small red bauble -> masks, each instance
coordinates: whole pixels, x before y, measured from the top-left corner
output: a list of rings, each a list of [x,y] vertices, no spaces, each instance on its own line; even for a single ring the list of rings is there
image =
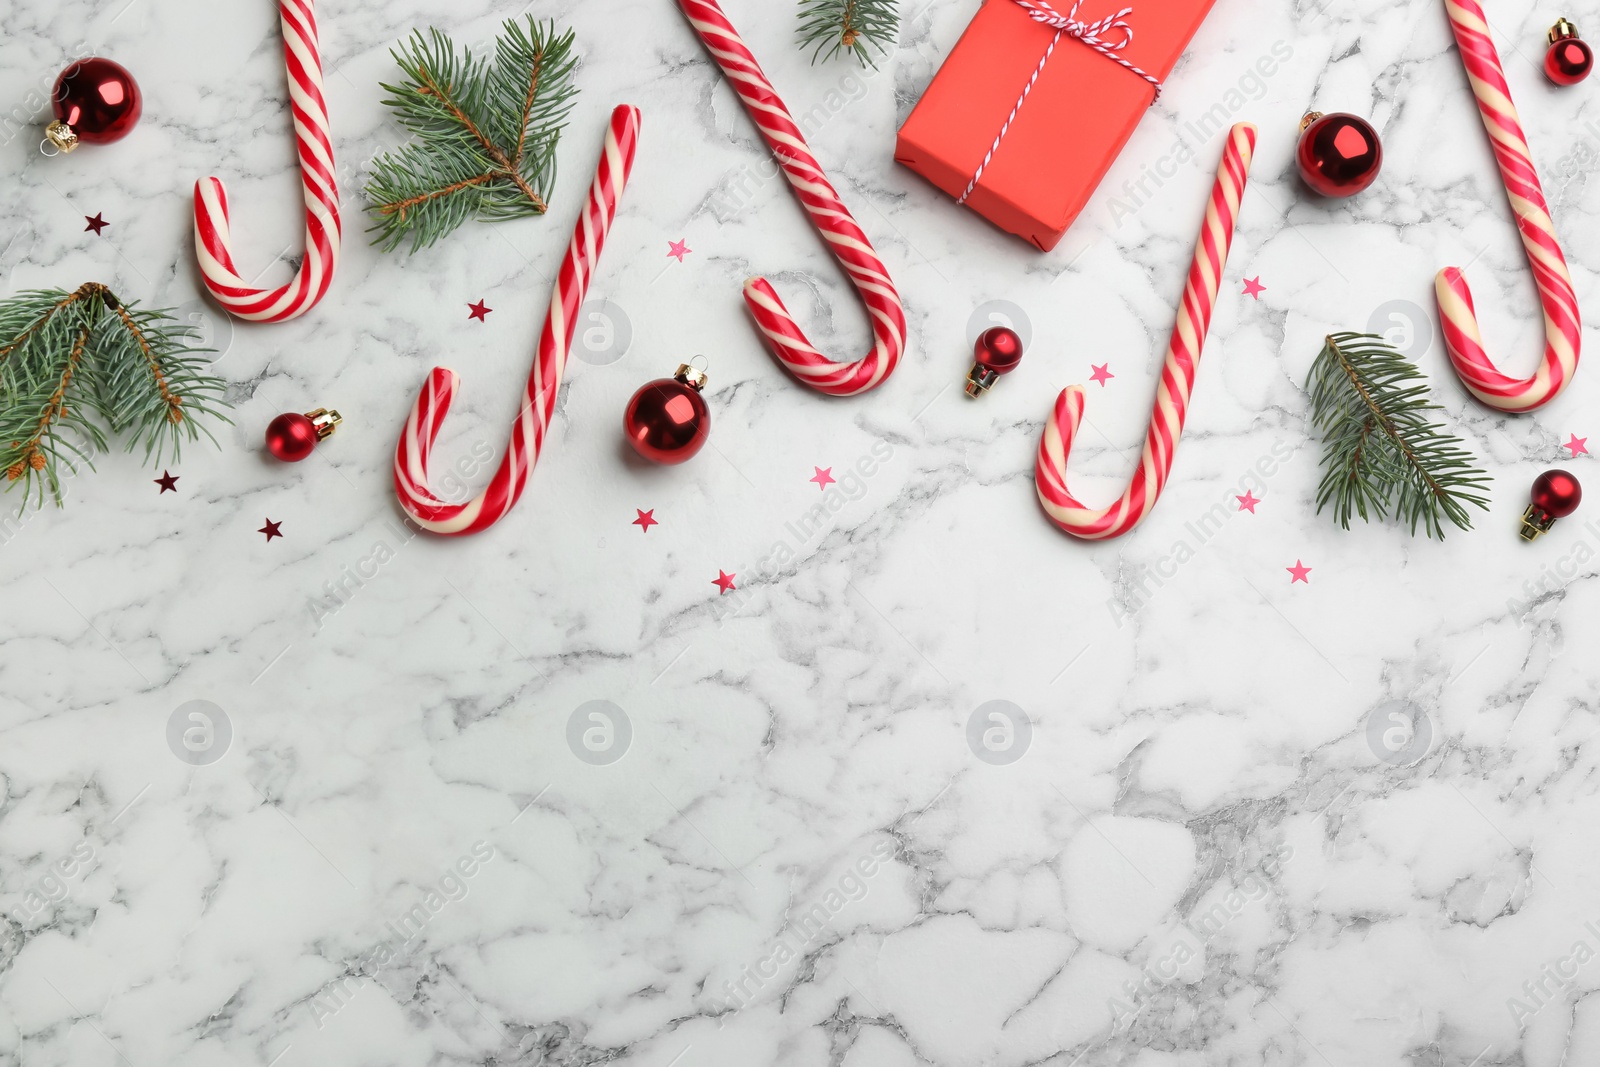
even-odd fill
[[[999,376],[1008,373],[1018,365],[1023,355],[1023,344],[1019,335],[1009,327],[994,327],[984,332],[975,344],[974,355],[974,365],[969,373],[966,391],[970,397],[979,397],[997,381]]]
[[[298,462],[310,456],[318,442],[333,434],[342,420],[338,412],[319,408],[306,414],[284,413],[273,420],[266,429],[265,440],[268,449],[277,459],[287,462]]]
[[[690,365],[681,365],[673,377],[651,381],[637,391],[630,400],[624,414],[624,431],[628,440],[638,454],[649,461],[662,464],[682,463],[697,454],[705,444],[710,428],[710,412],[701,393],[707,381],[705,373]]]
[[[142,113],[142,96],[135,80],[126,68],[108,59],[93,57],[76,62],[58,76],[53,91],[52,106],[55,119],[46,129],[46,137],[63,152],[71,152],[79,143],[104,144],[118,141],[130,132]]]
[[[1544,70],[1548,78],[1554,83],[1561,86],[1573,85],[1586,79],[1593,68],[1594,58],[1591,48],[1578,37],[1576,27],[1563,17],[1549,32],[1550,46],[1544,59]]]
[[[1557,469],[1543,473],[1534,483],[1531,495],[1531,503],[1523,515],[1521,537],[1531,542],[1550,529],[1557,519],[1571,515],[1579,506],[1582,499],[1582,489],[1577,479],[1565,471]]]
[[[1328,197],[1347,197],[1365,190],[1375,181],[1381,169],[1383,154],[1379,137],[1369,122],[1355,115],[1343,113],[1325,115],[1312,111],[1301,122],[1302,131],[1296,155],[1297,166],[1303,179],[1315,192]]]

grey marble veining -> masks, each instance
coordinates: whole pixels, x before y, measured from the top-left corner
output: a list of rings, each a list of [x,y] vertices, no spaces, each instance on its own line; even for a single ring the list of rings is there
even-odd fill
[[[1532,478],[1558,462],[1587,477],[1561,443],[1594,430],[1595,370],[1537,415],[1507,418],[1474,404],[1449,373],[1431,311],[1434,271],[1467,265],[1491,355],[1516,374],[1534,365],[1540,324],[1533,286],[1441,6],[1436,0],[1220,1],[1157,103],[1062,246],[1044,256],[960,210],[891,160],[894,132],[971,16],[971,0],[909,3],[899,45],[876,72],[806,62],[787,1],[726,0],[791,107],[818,115],[812,145],[889,265],[906,300],[914,344],[895,377],[871,396],[829,401],[789,382],[759,344],[737,294],[747,274],[769,275],[818,345],[841,356],[866,350],[865,315],[767,160],[738,103],[668,0],[535,2],[528,10],[577,30],[581,88],[549,217],[462,230],[414,258],[368,248],[358,207],[364,162],[401,139],[379,101],[393,41],[419,25],[486,42],[513,6],[416,0],[319,5],[348,240],[331,296],[301,321],[269,327],[227,322],[201,299],[191,251],[190,188],[206,173],[228,181],[240,268],[279,281],[300,251],[299,195],[273,4],[16,0],[4,13],[0,101],[23,112],[81,42],[132,67],[147,93],[143,124],[120,145],[42,159],[36,127],[5,127],[0,263],[5,292],[102,280],[128,296],[181,308],[209,333],[239,405],[219,451],[186,451],[174,494],[121,452],[70,484],[69,503],[0,526],[0,1062],[33,1065],[989,1065],[1584,1065],[1600,1061],[1596,563],[1600,530],[1583,511],[1531,548],[1514,536]],[[414,536],[399,523],[389,475],[396,434],[429,366],[452,365],[464,381],[435,463],[476,488],[499,452],[609,109],[627,101],[645,110],[639,163],[593,290],[625,317],[632,340],[621,357],[574,361],[547,451],[518,510],[468,541]],[[1380,525],[1343,532],[1313,513],[1318,468],[1299,384],[1327,331],[1406,325],[1443,406],[1494,475],[1493,510],[1440,546]],[[1107,501],[1131,471],[1221,138],[1176,161],[1186,130],[1217,109],[1262,128],[1254,172],[1174,477],[1151,520],[1121,541],[1081,545],[1051,529],[1034,502],[1033,451],[1056,392],[1105,364],[1072,465],[1075,491]],[[1594,315],[1600,226],[1600,110],[1590,85],[1557,91],[1538,72],[1544,31],[1558,14],[1600,32],[1600,10],[1488,2],[1492,22],[1585,307]],[[619,415],[631,391],[698,351],[710,361],[713,446],[683,468],[650,469],[624,455]],[[1311,108],[1368,114],[1385,136],[1386,172],[1361,198],[1317,201],[1292,174],[1297,119]],[[1033,338],[1025,363],[979,403],[961,396],[970,316],[992,299],[1022,308]],[[262,428],[281,410],[340,409],[342,431],[298,467],[262,457]]]

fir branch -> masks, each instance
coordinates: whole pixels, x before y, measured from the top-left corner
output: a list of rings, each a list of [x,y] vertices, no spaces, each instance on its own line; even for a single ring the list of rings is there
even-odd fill
[[[187,330],[167,313],[122,303],[105,285],[89,282],[71,293],[58,290],[27,292],[0,303],[0,470],[5,470],[8,490],[22,484],[24,510],[32,499],[42,505],[46,491],[61,504],[61,463],[75,473],[79,461],[93,469],[92,455],[107,451],[107,432],[127,435],[129,450],[143,444],[147,461],[178,457],[180,444],[204,434],[216,443],[203,419],[225,420],[224,381],[206,373],[205,350],[188,347]]]
[[[897,35],[900,17],[897,0],[800,0],[800,39],[803,47],[812,47],[812,62],[834,59],[841,51],[852,52],[862,66],[877,66],[867,45],[873,45],[879,53],[886,53]]]
[[[10,341],[0,346],[0,365],[16,351],[23,347],[31,337],[50,322],[56,313],[85,299],[97,296],[106,289],[97,283],[88,283],[73,292],[61,295],[60,299],[40,310],[26,299],[52,297],[58,294],[51,291],[34,291],[23,294],[24,300],[0,305],[0,337],[11,337]]]
[[[1429,536],[1443,539],[1445,520],[1463,530],[1472,528],[1466,504],[1488,510],[1484,491],[1491,480],[1459,438],[1446,432],[1442,424],[1428,421],[1426,413],[1441,409],[1429,401],[1427,377],[1382,338],[1358,332],[1329,335],[1307,378],[1312,422],[1324,436],[1323,473],[1317,496],[1318,512],[1331,505],[1335,520],[1347,530],[1354,514],[1369,522],[1393,514],[1408,524],[1414,537],[1420,524]]]
[[[553,23],[541,24],[530,16],[524,24],[509,20],[495,43],[493,63],[457,45],[440,30],[419,31],[392,53],[406,79],[401,85],[382,85],[392,96],[384,102],[414,137],[397,151],[377,156],[366,192],[375,244],[392,251],[409,237],[412,254],[429,246],[470,219],[492,221],[544,214],[556,173],[556,149],[575,95],[572,31],[558,35]]]

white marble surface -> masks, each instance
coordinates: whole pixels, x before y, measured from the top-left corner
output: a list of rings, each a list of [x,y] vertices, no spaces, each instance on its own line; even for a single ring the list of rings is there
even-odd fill
[[[1600,1062],[1600,890],[1596,527],[1581,513],[1533,548],[1514,537],[1529,484],[1596,426],[1597,371],[1535,416],[1500,418],[1466,399],[1435,342],[1417,357],[1495,480],[1492,512],[1439,546],[1382,526],[1342,532],[1312,512],[1317,465],[1299,385],[1325,331],[1361,327],[1391,299],[1430,309],[1433,271],[1468,262],[1492,354],[1520,374],[1539,348],[1533,288],[1439,2],[1223,0],[1068,241],[1045,257],[962,213],[891,160],[892,133],[972,14],[973,0],[911,1],[899,47],[871,79],[799,55],[789,0],[729,0],[728,6],[795,109],[828,112],[813,144],[892,269],[910,308],[913,352],[876,394],[838,402],[801,391],[760,348],[737,295],[746,273],[769,273],[818,342],[840,355],[865,349],[864,317],[784,188],[740,176],[765,161],[750,125],[669,0],[535,2],[530,10],[576,28],[585,63],[551,217],[462,231],[411,259],[368,249],[355,210],[332,295],[292,325],[235,327],[202,310],[190,249],[189,187],[207,172],[230,182],[240,265],[285,278],[300,237],[274,7],[266,2],[15,0],[4,14],[0,100],[24,108],[81,40],[134,68],[148,96],[143,124],[121,145],[42,160],[30,129],[0,147],[3,291],[104,280],[124,294],[204,314],[240,403],[221,450],[186,453],[175,494],[121,453],[70,485],[70,503],[5,527],[0,673],[0,1063],[36,1065],[674,1064],[1007,1065],[1580,1065]],[[646,111],[639,165],[595,288],[632,322],[632,348],[612,365],[574,363],[550,448],[513,516],[471,541],[398,537],[388,464],[409,399],[435,361],[463,373],[440,465],[500,445],[607,113],[619,101]],[[1259,123],[1262,145],[1175,475],[1155,515],[1132,537],[1091,547],[1058,535],[1034,503],[1032,452],[1055,392],[1105,362],[1117,377],[1093,391],[1073,481],[1086,498],[1108,500],[1129,472],[1220,140],[1115,223],[1112,196],[1173,149],[1178,130],[1242,87],[1234,117]],[[1596,315],[1600,182],[1597,90],[1549,88],[1534,65],[1556,14],[1600,31],[1595,0],[1565,10],[1490,0],[1489,7],[1582,298]],[[329,96],[346,197],[357,200],[362,160],[399,139],[379,100],[391,42],[418,24],[485,41],[514,9],[473,0],[322,4]],[[624,458],[617,423],[627,395],[695,351],[710,358],[715,446],[681,469],[647,469]],[[1373,191],[1343,204],[1309,198],[1289,166],[1297,119],[1308,106],[1368,114],[1385,134],[1388,168]],[[1033,323],[1030,357],[981,404],[960,396],[968,316],[986,299],[1015,301]],[[262,458],[262,427],[281,410],[342,410],[345,428],[303,466]],[[221,707],[233,735],[219,760],[191,767],[168,750],[168,721],[192,699]],[[993,766],[968,747],[968,721],[988,700],[1012,700],[1032,721],[1023,757]],[[567,744],[568,718],[595,699],[624,709],[632,735],[619,762],[584,763]],[[1413,765],[1378,758],[1391,700],[1422,709],[1429,748]],[[844,471],[876,456],[810,530],[814,466]],[[1263,504],[1194,533],[1213,505],[1249,488]],[[1292,58],[1259,84],[1248,73],[1276,45]],[[722,198],[743,179],[754,195],[736,212]]]

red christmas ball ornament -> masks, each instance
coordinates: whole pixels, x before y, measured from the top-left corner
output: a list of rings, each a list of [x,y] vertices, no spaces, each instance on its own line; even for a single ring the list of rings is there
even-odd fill
[[[285,413],[275,418],[267,428],[265,436],[266,446],[273,456],[285,462],[299,462],[310,456],[319,442],[335,432],[342,419],[338,412],[320,408],[304,414]]]
[[[1564,86],[1572,85],[1587,79],[1593,67],[1594,59],[1592,50],[1578,35],[1576,27],[1567,19],[1561,18],[1549,32],[1550,45],[1544,58],[1544,70],[1548,78],[1557,85]]]
[[[649,461],[662,464],[677,464],[692,458],[704,446],[710,431],[710,412],[701,393],[709,379],[704,372],[686,363],[680,366],[673,377],[654,380],[641,387],[632,397],[625,410],[623,421],[625,436],[638,454]]]
[[[974,365],[969,373],[966,391],[969,397],[979,397],[997,382],[999,376],[1010,372],[1019,364],[1023,354],[1023,344],[1019,335],[1009,327],[994,327],[984,332],[977,340],[974,351]]]
[[[104,144],[118,141],[130,132],[142,113],[142,95],[131,73],[117,62],[98,57],[91,57],[75,63],[59,75],[54,86],[52,104],[55,121],[46,128],[46,137],[63,153],[73,151],[79,143]]]
[[[1566,471],[1556,469],[1542,473],[1533,485],[1530,504],[1523,516],[1521,534],[1524,540],[1533,541],[1552,528],[1557,519],[1571,515],[1579,506],[1582,499],[1582,489],[1577,479]]]
[[[1355,195],[1372,185],[1381,170],[1383,155],[1380,139],[1371,124],[1358,116],[1346,113],[1324,114],[1311,111],[1302,121],[1296,160],[1302,178],[1311,189],[1324,196],[1339,198]]]

